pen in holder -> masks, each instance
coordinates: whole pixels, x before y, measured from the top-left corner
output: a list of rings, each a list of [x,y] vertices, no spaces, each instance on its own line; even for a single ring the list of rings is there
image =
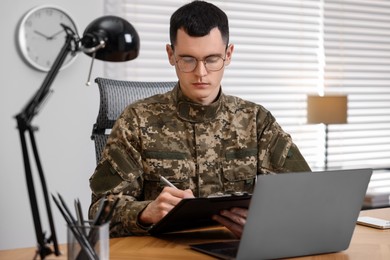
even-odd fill
[[[75,200],[75,204],[76,218],[73,216],[62,197],[58,193],[58,200],[53,194],[52,197],[56,205],[67,223],[68,245],[68,260],[104,260],[109,259],[109,224],[122,193],[120,193],[118,197],[112,202],[111,207],[109,202],[106,198],[102,198],[100,202],[98,211],[93,221],[84,221],[82,214],[81,204],[80,204],[79,200]]]
[[[67,250],[68,260],[88,260],[92,259],[107,260],[109,259],[109,223],[104,223],[100,225],[95,225],[91,222],[85,222],[81,225],[76,223],[67,225]],[[76,234],[84,234],[87,241],[81,241],[79,235]],[[86,246],[85,248],[86,243],[90,243],[89,244],[89,249],[85,250]],[[93,251],[86,251],[91,250]]]

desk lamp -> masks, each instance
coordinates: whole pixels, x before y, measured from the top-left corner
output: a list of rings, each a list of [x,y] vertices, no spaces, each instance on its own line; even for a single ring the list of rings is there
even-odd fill
[[[307,122],[310,124],[325,124],[325,146],[324,165],[324,169],[327,170],[328,168],[328,124],[342,124],[347,123],[347,96],[337,96],[333,95],[323,96],[310,96],[310,94],[307,98]]]
[[[25,106],[20,113],[15,116],[20,137],[27,185],[30,203],[34,224],[37,242],[37,254],[42,259],[54,252],[48,244],[52,241],[54,250],[56,256],[60,255],[48,194],[47,187],[38,153],[34,135],[38,127],[33,127],[31,123],[34,117],[38,114],[40,106],[47,96],[49,90],[67,55],[74,55],[80,51],[92,57],[91,69],[95,58],[100,60],[113,62],[126,61],[134,59],[138,56],[140,45],[140,40],[137,32],[132,25],[122,18],[114,16],[103,16],[90,23],[85,30],[81,39],[73,30],[65,25],[61,24],[66,34],[65,42],[43,82],[41,86]],[[27,131],[41,183],[51,234],[47,239],[42,229],[32,174],[29,155],[27,146],[26,133]],[[92,73],[90,68],[89,76]]]

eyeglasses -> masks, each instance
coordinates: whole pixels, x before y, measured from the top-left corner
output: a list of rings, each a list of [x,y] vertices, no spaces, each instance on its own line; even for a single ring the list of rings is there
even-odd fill
[[[221,57],[216,55],[206,57],[204,60],[199,60],[193,57],[188,56],[182,57],[176,60],[176,63],[180,71],[187,73],[194,71],[198,64],[198,62],[203,62],[204,65],[207,71],[218,71],[222,69],[224,65],[225,59]]]

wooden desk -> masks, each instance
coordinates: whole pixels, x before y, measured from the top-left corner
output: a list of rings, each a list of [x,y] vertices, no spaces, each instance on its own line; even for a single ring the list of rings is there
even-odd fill
[[[232,235],[225,229],[220,228],[214,228],[206,230],[165,235],[158,238],[149,236],[141,237],[134,237],[116,238],[110,240],[110,260],[139,259],[183,259],[187,260],[194,259],[214,259],[206,255],[192,250],[187,246],[192,243],[199,243],[233,239]],[[390,229],[384,230],[380,230],[363,226],[357,225],[355,229],[349,249],[338,253],[295,258],[295,260],[299,259],[312,260],[329,259],[370,260],[390,259]],[[34,248],[22,248],[24,249],[4,250],[0,251],[0,259],[5,260],[19,260],[32,259],[34,255]],[[390,208],[379,209],[362,211],[360,215],[390,219]],[[48,260],[53,259],[58,260],[66,259],[65,254],[59,257],[51,256],[47,257]],[[66,246],[61,244],[61,249],[65,252]]]

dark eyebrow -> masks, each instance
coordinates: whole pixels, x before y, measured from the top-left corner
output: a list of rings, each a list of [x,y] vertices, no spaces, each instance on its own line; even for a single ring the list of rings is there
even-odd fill
[[[203,57],[201,60],[207,59],[207,58],[216,56],[219,57],[223,58],[224,56],[218,53],[219,54],[211,54]],[[181,58],[188,57],[189,57],[197,59],[197,58],[191,55],[183,54],[177,56]]]

